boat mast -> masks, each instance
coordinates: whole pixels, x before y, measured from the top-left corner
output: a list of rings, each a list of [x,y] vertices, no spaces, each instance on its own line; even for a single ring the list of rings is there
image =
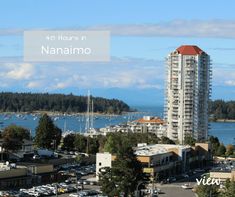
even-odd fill
[[[88,89],[87,102],[87,110],[86,119],[86,123],[85,132],[88,134],[90,130],[90,92]]]
[[[95,128],[94,127],[93,123],[94,125],[94,123],[93,119],[94,121],[93,117],[94,119],[94,103],[92,98],[92,102],[91,105],[92,103],[91,108],[91,129]]]

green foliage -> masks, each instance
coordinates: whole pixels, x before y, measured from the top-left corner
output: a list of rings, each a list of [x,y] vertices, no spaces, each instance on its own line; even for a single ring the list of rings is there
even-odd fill
[[[2,133],[3,142],[3,146],[6,150],[13,151],[20,149],[22,145],[24,139],[30,140],[30,134],[28,130],[22,127],[14,125],[9,125],[11,126],[6,127]]]
[[[217,156],[224,156],[226,151],[226,150],[225,146],[221,143],[219,147],[218,148],[217,152],[216,153]]]
[[[87,138],[88,142],[87,153],[90,154],[96,154],[99,150],[99,143],[97,138],[95,137],[92,138],[90,137]]]
[[[116,155],[116,159],[114,160],[112,164],[112,168],[105,168],[103,172],[101,171],[100,175],[99,176],[99,182],[101,186],[101,189],[103,193],[109,196],[115,196],[115,195],[119,196],[124,193],[124,196],[133,195],[134,192],[139,181],[144,180],[146,178],[142,171],[142,167],[140,162],[137,160],[136,156],[133,151],[133,149],[125,144],[124,140],[123,143],[119,151]]]
[[[104,152],[104,147],[107,139],[106,136],[100,135],[98,136],[97,136],[99,147],[99,152]]]
[[[217,152],[220,145],[220,143],[218,138],[213,136],[210,136],[209,139],[210,144],[211,143],[212,149],[212,153],[214,156]]]
[[[75,134],[69,134],[67,135],[63,138],[63,144],[62,149],[69,151],[74,150],[75,146],[74,148]]]
[[[87,140],[85,136],[84,135],[76,134],[75,136],[74,145],[75,149],[80,152],[84,152],[83,153],[87,152]]]
[[[230,156],[234,154],[234,146],[232,144],[228,144],[226,147],[226,154],[225,152],[226,156]]]
[[[4,112],[21,112],[44,111],[50,111],[65,112],[69,113],[72,112],[86,112],[87,108],[87,96],[75,96],[71,94],[67,95],[59,94],[51,94],[45,93],[47,94],[37,93],[12,93],[2,92],[0,95],[0,109]],[[116,113],[118,114],[124,111],[131,111],[128,105],[122,101],[115,99],[107,99],[99,97],[92,97],[94,104],[94,112],[111,113]]]
[[[58,146],[60,142],[61,138],[62,130],[57,127],[54,124],[50,117],[46,114],[45,114],[40,118],[39,123],[36,129],[35,143],[38,147],[43,148],[51,149],[55,148],[55,145]],[[53,143],[56,141],[56,144]]]
[[[234,181],[226,180],[225,187],[224,191],[222,191],[220,197],[231,197],[235,196],[235,183]]]
[[[105,152],[116,153],[122,148],[123,144],[126,144],[127,146],[134,147],[139,143],[155,144],[159,142],[159,139],[155,134],[151,133],[110,133],[107,135],[107,139],[104,145],[104,150]]]
[[[162,135],[160,142],[160,144],[175,144],[175,142],[167,137],[163,136]]]
[[[198,196],[199,197],[219,197],[219,187],[216,185],[206,185],[200,184],[202,185],[197,186],[196,192]]]
[[[220,119],[235,119],[235,101],[228,101],[226,102],[222,100],[215,100],[210,102],[210,114],[213,114],[215,120]]]
[[[186,134],[184,140],[184,144],[187,145],[194,146],[196,142],[196,141],[191,134]]]

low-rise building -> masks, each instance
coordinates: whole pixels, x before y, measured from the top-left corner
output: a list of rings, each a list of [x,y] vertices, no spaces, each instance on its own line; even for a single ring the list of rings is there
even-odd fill
[[[50,182],[50,180],[54,178],[54,168],[52,164],[48,164],[28,163],[10,164],[8,162],[4,163],[0,163],[0,189],[12,188],[23,187],[31,186],[31,185]]]
[[[191,150],[190,146],[179,145],[165,144],[156,144],[152,145],[142,144],[135,148],[134,149],[136,154],[139,161],[143,164],[144,170],[145,173],[151,172],[152,175],[157,178],[161,179],[164,177],[168,177],[172,175],[187,171],[188,170],[189,154]]]
[[[98,181],[99,177],[99,173],[101,169],[105,167],[109,167],[111,168],[112,159],[112,155],[110,153],[106,152],[104,153],[97,153],[96,156],[96,178]]]
[[[135,133],[145,133],[149,132],[150,133],[154,133],[159,137],[166,136],[166,127],[164,121],[158,117],[148,116],[144,116],[144,117],[133,121],[128,123],[128,125],[131,131]]]
[[[26,155],[29,154],[33,154],[34,150],[33,146],[33,142],[32,140],[28,140],[24,139],[21,147],[19,150],[8,152],[9,157],[11,158],[15,158],[15,159],[19,158],[23,158],[25,154]],[[6,151],[5,150],[3,146],[3,139],[0,139],[0,160],[3,160],[3,153],[4,155]]]
[[[227,181],[225,180],[231,180],[229,181],[235,180],[235,170],[227,171],[216,171],[212,170],[211,172],[210,170],[209,176],[210,174],[210,178],[217,179],[218,179],[223,182]]]
[[[187,172],[192,169],[197,168],[204,168],[210,163],[211,157],[210,145],[207,143],[196,143],[194,147],[186,145],[164,144],[159,144],[147,145],[146,143],[138,144],[138,146],[133,148],[138,160],[142,163],[144,173],[145,172],[151,174],[156,180],[160,180],[168,178],[168,177]],[[115,160],[115,156],[113,156],[109,153],[97,153],[96,158],[96,168],[97,180],[101,168],[106,167],[112,167],[112,161]]]
[[[158,117],[150,116],[143,116],[145,117],[132,121],[128,121],[128,122],[124,124],[108,126],[103,128],[100,128],[98,132],[95,134],[99,134],[106,135],[107,133],[114,132],[120,132],[125,133],[129,132],[134,133],[155,133],[160,139],[162,136],[166,136],[166,127],[164,121]]]

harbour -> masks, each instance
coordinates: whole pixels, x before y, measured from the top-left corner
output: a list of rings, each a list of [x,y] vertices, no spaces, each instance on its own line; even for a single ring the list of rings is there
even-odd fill
[[[124,124],[129,121],[133,121],[144,116],[155,116],[163,118],[163,107],[156,106],[152,106],[144,107],[135,106],[132,108],[137,109],[137,112],[130,112],[119,115],[98,114],[94,114],[93,120],[94,128],[98,129],[106,127],[115,125]],[[69,132],[84,133],[86,124],[86,113],[81,114],[79,113],[77,114],[51,114],[51,117],[55,124],[64,132]],[[37,127],[40,115],[38,114],[33,114],[27,113],[29,114],[13,113],[2,113],[0,116],[0,129],[3,129],[8,126],[12,124],[18,125],[26,128],[30,130],[32,136],[34,136],[36,127]],[[217,136],[221,142],[225,145],[230,144],[234,144],[235,132],[235,122],[210,122],[209,135]]]

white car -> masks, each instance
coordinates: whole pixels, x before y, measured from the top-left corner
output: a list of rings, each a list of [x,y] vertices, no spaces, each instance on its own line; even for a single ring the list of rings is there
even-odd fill
[[[192,189],[192,185],[191,187],[190,184],[185,184],[181,186],[183,189]]]
[[[71,193],[73,194],[69,194],[69,197],[80,197],[80,195],[76,193]]]

